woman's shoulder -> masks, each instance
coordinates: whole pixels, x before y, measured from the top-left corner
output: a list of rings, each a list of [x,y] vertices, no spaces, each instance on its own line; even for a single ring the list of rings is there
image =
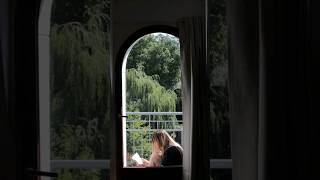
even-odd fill
[[[177,146],[169,146],[166,151],[171,151],[178,152],[182,152],[183,151],[181,147]]]
[[[162,163],[160,163],[164,166],[173,165],[181,165],[182,163],[182,158],[183,154],[182,153],[182,149],[178,146],[170,146],[165,150],[163,160],[162,158]]]

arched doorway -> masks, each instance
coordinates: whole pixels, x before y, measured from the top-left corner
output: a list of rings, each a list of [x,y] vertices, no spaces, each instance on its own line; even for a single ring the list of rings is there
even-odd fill
[[[116,159],[112,159],[115,176],[124,179],[129,179],[132,177],[138,177],[144,179],[148,179],[152,178],[158,179],[162,179],[169,174],[172,176],[168,179],[182,179],[182,167],[162,168],[131,168],[125,167],[126,156],[127,154],[123,153],[126,151],[123,140],[125,136],[124,135],[125,129],[124,124],[126,124],[127,114],[123,114],[123,101],[124,101],[122,88],[124,83],[122,73],[124,62],[126,58],[128,58],[130,50],[134,45],[134,43],[142,37],[149,34],[161,32],[162,33],[166,33],[176,37],[178,37],[178,28],[172,26],[160,25],[154,25],[145,27],[135,32],[128,36],[122,45],[120,46],[119,51],[115,52],[117,55],[115,60],[116,60],[114,76],[114,99],[115,105],[116,119],[114,122],[114,126],[115,144],[113,157]]]
[[[150,143],[151,141],[152,133],[161,129],[167,131],[175,141],[181,144],[182,129],[181,77],[180,48],[179,39],[171,34],[157,32],[145,35],[134,42],[127,51],[123,61],[122,72],[122,94],[123,138],[123,145],[124,167],[129,166],[134,166],[135,162],[130,157],[136,153],[146,159],[150,159],[151,149]]]

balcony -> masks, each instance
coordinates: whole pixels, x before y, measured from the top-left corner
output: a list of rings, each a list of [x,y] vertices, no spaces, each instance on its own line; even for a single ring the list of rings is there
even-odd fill
[[[146,148],[151,142],[151,138],[154,131],[161,130],[161,129],[165,130],[180,144],[182,144],[181,138],[183,135],[183,129],[182,112],[126,112],[126,116],[127,116],[124,134],[124,136],[126,139],[128,150],[129,153],[133,153],[137,152],[141,155],[144,155],[144,157],[148,158],[150,154],[150,149]]]
[[[129,133],[135,132],[138,133],[147,133],[147,141],[150,142],[152,133],[158,130],[163,129],[173,136],[175,136],[177,142],[181,143],[181,137],[183,137],[183,127],[182,112],[126,112],[127,119],[126,122],[126,132]],[[106,159],[100,160],[51,160],[51,171],[57,171],[61,169],[93,169],[110,170],[110,160]],[[210,167],[211,171],[224,170],[232,170],[232,159],[210,159]],[[133,124],[136,123],[139,122],[138,127]]]

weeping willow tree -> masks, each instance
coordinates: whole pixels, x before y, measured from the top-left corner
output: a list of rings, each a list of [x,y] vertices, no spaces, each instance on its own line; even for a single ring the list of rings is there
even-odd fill
[[[109,141],[108,136],[110,120],[110,107],[109,100],[110,96],[109,61],[109,15],[105,13],[109,6],[109,1],[100,1],[99,3],[87,6],[84,15],[86,22],[68,22],[61,24],[52,23],[50,40],[51,54],[50,90],[51,94],[51,143],[52,155],[51,159],[105,159],[110,153]],[[100,170],[71,170],[61,170],[59,178],[67,180],[72,179],[100,179],[101,174]]]
[[[175,112],[181,109],[180,81],[181,77],[179,40],[175,37],[167,34],[149,34],[140,39],[133,47],[128,57],[126,66],[127,70],[126,75],[126,82],[127,88],[126,93],[127,111],[136,112]],[[151,148],[149,140],[152,132],[148,132],[147,130],[156,128],[167,129],[180,128],[182,125],[177,122],[176,116],[172,115],[151,116],[129,115],[127,120],[134,120],[127,124],[127,129],[139,129],[139,131],[127,131],[127,148],[129,154],[137,152],[145,158],[149,158]],[[148,123],[144,122],[150,118],[160,122]]]
[[[127,111],[136,112],[174,112],[176,108],[177,96],[173,90],[168,90],[164,87],[160,85],[158,81],[151,76],[146,75],[143,71],[135,69],[128,69],[126,74],[127,88]],[[133,120],[137,120],[136,122],[128,124],[127,128],[136,129],[140,129],[140,132],[127,132],[128,144],[127,146],[129,154],[139,152],[143,157],[148,158],[151,152],[150,139],[150,135],[147,129],[150,129],[149,125],[139,120],[146,120],[150,117],[146,116],[134,115],[129,115],[128,119]],[[154,116],[152,120],[171,120],[173,123],[167,126],[167,128],[172,128],[177,117],[165,115],[167,116]]]
[[[176,108],[176,104],[177,97],[174,91],[166,89],[162,86],[154,79],[150,76],[148,76],[142,71],[134,69],[129,69],[126,74],[127,80],[127,93],[128,111],[152,112],[174,112]],[[158,117],[161,118],[161,116]]]

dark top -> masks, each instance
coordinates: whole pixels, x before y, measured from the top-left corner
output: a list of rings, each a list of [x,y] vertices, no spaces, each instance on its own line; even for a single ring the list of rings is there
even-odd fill
[[[183,154],[182,149],[176,146],[170,146],[165,150],[161,164],[163,166],[180,165],[182,165]]]

